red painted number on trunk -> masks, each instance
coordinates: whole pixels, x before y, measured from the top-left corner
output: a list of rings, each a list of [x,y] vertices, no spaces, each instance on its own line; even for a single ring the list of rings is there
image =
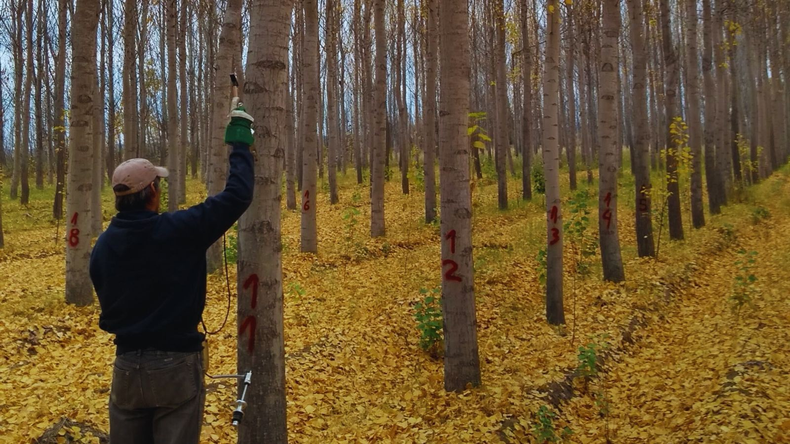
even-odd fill
[[[245,281],[243,285],[243,290],[248,290],[252,286],[251,308],[256,308],[257,303],[258,289],[259,279],[257,274],[251,274]]]
[[[70,222],[72,223],[70,224],[77,224],[78,218],[78,214],[79,213],[75,212],[72,217]]]
[[[552,235],[552,239],[549,243],[550,246],[555,244],[559,242],[560,239],[559,234],[559,229],[557,228],[552,228],[551,231]]]
[[[602,215],[602,219],[606,221],[606,225],[607,229],[609,229],[611,224],[611,219],[612,215],[610,209],[606,209],[603,213]]]
[[[444,273],[444,278],[449,281],[462,282],[462,278],[454,273],[460,268],[454,260],[446,259],[442,261],[442,268],[450,264],[450,268]]]
[[[550,218],[556,225],[558,218],[558,208],[555,204],[555,206],[552,206],[550,214]]]
[[[79,238],[80,230],[77,228],[72,228],[69,234],[68,241],[69,246],[74,247],[78,246],[80,240]]]
[[[243,335],[249,329],[247,347],[249,353],[252,353],[254,349],[255,341],[256,320],[254,316],[248,315],[244,320],[240,326],[239,331],[239,335]]]
[[[310,204],[309,199],[310,193],[309,195],[309,190],[306,190],[304,193],[304,199],[303,210],[305,211],[309,211],[310,209]]]
[[[611,204],[611,200],[612,194],[611,192],[608,192],[604,200],[605,203],[607,208],[609,208]]]
[[[455,254],[455,252],[456,230],[450,230],[445,237],[446,239],[450,241],[450,244],[451,254]]]

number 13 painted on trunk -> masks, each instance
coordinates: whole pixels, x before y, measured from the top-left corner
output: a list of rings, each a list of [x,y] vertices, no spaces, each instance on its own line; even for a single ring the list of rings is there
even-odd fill
[[[548,241],[550,246],[557,244],[560,240],[560,230],[558,226],[559,209],[558,209],[557,205],[553,205],[550,210],[548,220],[553,226],[550,225],[550,232]]]

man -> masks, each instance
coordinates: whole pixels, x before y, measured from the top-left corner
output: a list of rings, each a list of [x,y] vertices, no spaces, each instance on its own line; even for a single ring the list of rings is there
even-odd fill
[[[168,176],[168,171],[143,159],[128,160],[117,167],[112,176],[118,214],[98,240],[91,255],[90,274],[101,305],[100,328],[114,334],[117,347],[109,405],[110,421],[110,441],[114,444],[195,444],[199,442],[205,396],[201,355],[203,335],[197,330],[205,304],[206,284],[206,250],[233,225],[249,206],[253,195],[254,173],[253,158],[248,148],[253,142],[251,126],[253,120],[235,100],[225,134],[225,142],[231,145],[229,176],[224,191],[189,209],[160,215],[160,179]]]

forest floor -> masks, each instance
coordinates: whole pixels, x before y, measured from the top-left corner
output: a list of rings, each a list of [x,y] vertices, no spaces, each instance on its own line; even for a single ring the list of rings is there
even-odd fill
[[[542,428],[544,435],[576,443],[673,443],[696,442],[769,443],[790,442],[790,197],[790,169],[785,169],[742,195],[701,229],[692,231],[685,211],[686,241],[669,242],[664,227],[658,260],[636,258],[632,180],[625,174],[619,200],[620,236],[627,281],[619,285],[601,282],[598,254],[589,259],[589,272],[582,276],[571,258],[579,255],[576,243],[566,237],[565,304],[567,325],[559,330],[546,324],[537,252],[545,243],[545,216],[542,197],[521,203],[519,179],[510,180],[511,209],[497,210],[496,184],[489,179],[477,182],[473,191],[475,284],[483,386],[460,393],[443,392],[441,362],[420,349],[413,307],[427,291],[440,287],[440,238],[437,225],[425,225],[421,190],[403,196],[395,179],[386,186],[386,238],[368,239],[369,203],[367,187],[353,184],[351,174],[341,180],[340,205],[330,206],[324,192],[318,197],[319,255],[299,253],[299,212],[283,211],[283,253],[289,442],[313,443],[462,443],[533,442],[539,408],[549,409]],[[81,308],[65,305],[63,230],[51,219],[51,189],[35,191],[27,208],[2,196],[7,245],[0,255],[0,443],[31,443],[64,418],[104,431],[108,429],[107,405],[114,352],[111,336],[98,328],[99,305]],[[236,443],[235,432],[229,423],[235,387],[209,381],[202,443]],[[235,372],[236,321],[233,309],[227,327],[211,340],[211,374]],[[210,275],[206,319],[210,330],[219,326],[225,314],[225,275]],[[588,377],[574,378],[570,391],[557,388],[580,368],[579,347],[583,346],[599,363]],[[69,425],[60,429],[58,442],[99,442],[92,432]],[[188,201],[193,204],[206,197],[200,182],[189,181]],[[751,299],[738,311],[731,296],[739,290]],[[597,215],[596,187],[589,187],[588,210]],[[112,217],[110,191],[104,194],[105,223]],[[736,277],[753,273],[757,281],[740,287]],[[747,256],[755,258],[751,273],[737,263]],[[596,217],[592,216],[586,237],[597,237]]]

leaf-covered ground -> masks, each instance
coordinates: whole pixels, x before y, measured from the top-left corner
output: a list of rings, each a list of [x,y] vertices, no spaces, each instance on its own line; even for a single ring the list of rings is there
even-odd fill
[[[566,442],[629,443],[730,442],[745,443],[790,442],[790,360],[786,346],[790,341],[790,178],[786,170],[740,196],[741,203],[728,206],[703,229],[691,231],[686,220],[686,242],[670,242],[663,236],[659,261],[637,259],[633,229],[632,181],[626,175],[619,205],[621,236],[627,281],[624,285],[603,284],[596,255],[589,278],[578,277],[570,260],[566,260],[565,300],[567,327],[558,331],[545,323],[537,253],[545,241],[545,218],[540,195],[531,204],[511,200],[512,208],[504,213],[496,210],[496,187],[490,180],[477,182],[474,191],[475,284],[483,387],[458,394],[442,391],[442,365],[419,348],[412,306],[422,298],[419,290],[437,288],[440,282],[438,227],[422,223],[423,194],[402,195],[396,182],[387,183],[386,239],[368,240],[369,201],[367,188],[343,182],[340,205],[331,208],[323,195],[319,196],[319,255],[299,254],[299,213],[285,211],[283,217],[285,316],[289,441],[293,442],[425,443],[531,442],[536,410],[547,404],[556,415],[551,425],[558,438],[566,426]],[[103,430],[108,429],[107,404],[114,351],[111,336],[97,328],[99,307],[77,308],[64,304],[64,254],[50,215],[51,189],[35,193],[30,207],[3,201],[6,247],[0,257],[0,442],[28,444],[63,417]],[[209,380],[203,442],[235,443],[235,432],[229,423],[235,388]],[[550,383],[563,380],[578,364],[578,347],[596,343],[603,364],[596,378],[575,381],[573,398],[555,407]],[[211,340],[211,374],[235,372],[235,318],[232,312],[228,327]],[[735,312],[731,300],[743,250],[756,252],[753,302]],[[216,329],[225,314],[225,276],[210,276],[206,322]],[[189,202],[205,197],[200,182],[190,182]],[[105,195],[105,220],[111,217],[109,194]],[[515,197],[519,181],[512,180],[510,190]],[[588,204],[596,213],[594,197]]]

